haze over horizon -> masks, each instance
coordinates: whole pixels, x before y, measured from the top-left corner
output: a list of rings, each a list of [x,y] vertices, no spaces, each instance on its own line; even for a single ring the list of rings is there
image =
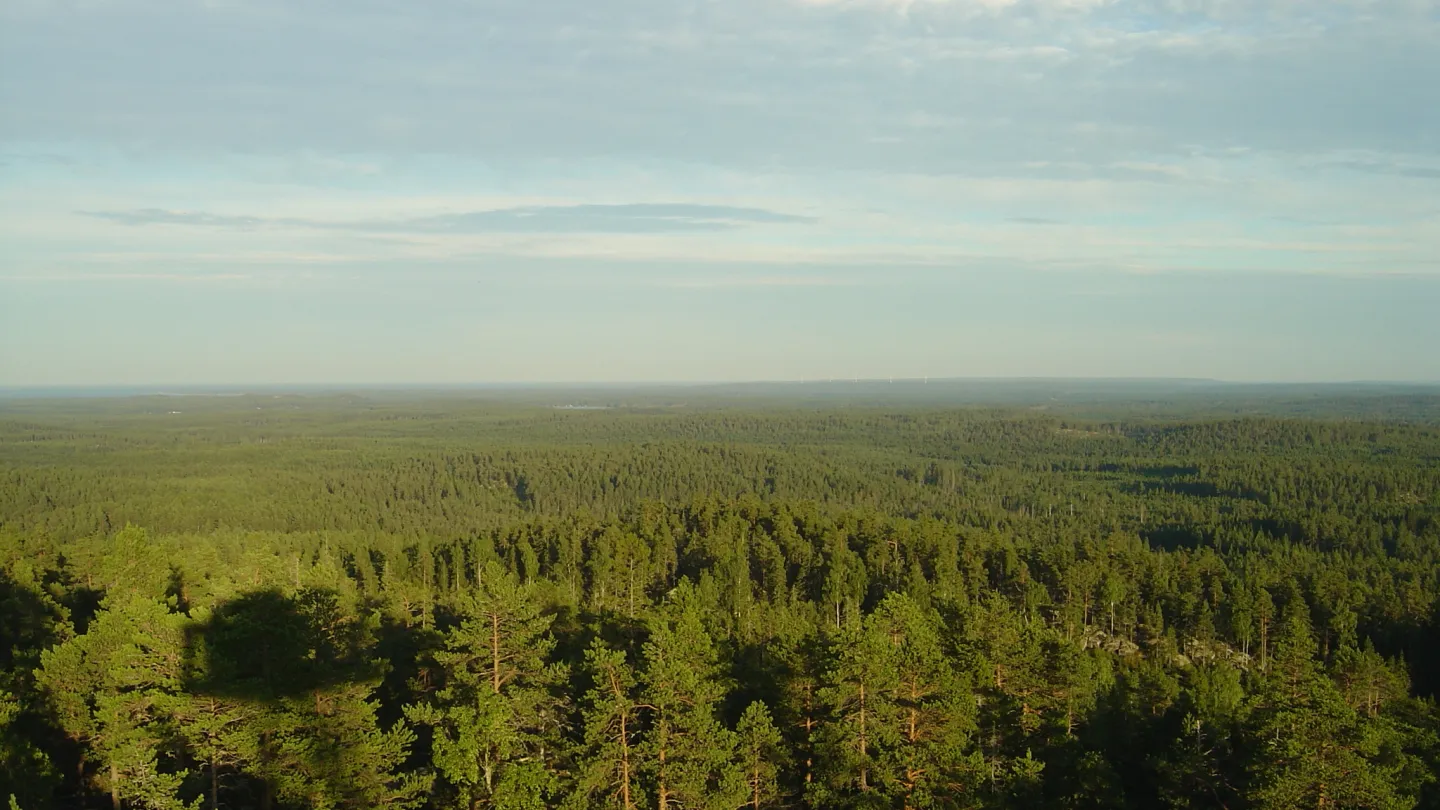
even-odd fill
[[[1440,0],[764,0],[358,3],[111,0],[100,4],[19,0],[0,8],[0,386],[441,384],[935,377],[1192,378],[1268,382],[1440,380],[1440,82]]]

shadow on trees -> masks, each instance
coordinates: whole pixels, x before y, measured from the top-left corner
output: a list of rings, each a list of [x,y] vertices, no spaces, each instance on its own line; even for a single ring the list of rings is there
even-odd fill
[[[388,671],[380,649],[387,635],[383,624],[358,617],[333,591],[306,588],[290,596],[274,589],[250,592],[218,605],[205,620],[190,624],[185,633],[186,676],[183,690],[218,718],[227,717],[237,724],[211,738],[220,752],[207,762],[203,751],[194,751],[206,778],[207,807],[300,807],[322,795],[339,806],[354,806],[356,775],[346,761],[367,727],[365,703],[381,684]]]
[[[1141,532],[1141,536],[1149,546],[1169,551],[1183,550],[1193,550],[1211,545],[1211,538],[1202,530],[1196,527],[1176,524],[1167,524]]]
[[[577,609],[571,606],[559,606],[551,612],[554,618],[549,630],[556,643],[552,659],[573,667],[579,667],[585,659],[585,652],[593,640],[599,638],[612,648],[623,650],[633,662],[639,659],[645,642],[649,639],[649,628],[644,620],[609,608],[597,608]]]
[[[289,597],[276,589],[248,593],[219,605],[207,620],[188,627],[186,649],[192,675],[185,687],[190,693],[269,703],[380,676],[380,667],[368,657],[373,629],[349,615],[334,592],[309,588]]]
[[[1204,480],[1198,467],[1173,465],[1140,467],[1108,463],[1100,465],[1099,471],[1134,475],[1136,479],[1120,485],[1121,491],[1136,495],[1143,495],[1150,492],[1163,492],[1184,497],[1203,499],[1215,499],[1230,498],[1263,502],[1267,500],[1265,493],[1248,486],[1238,485],[1223,487],[1212,481]]]
[[[33,672],[40,662],[40,651],[63,640],[67,609],[40,590],[41,584],[18,581],[0,567],[0,690],[4,695],[0,726],[0,801],[13,795],[22,807],[37,806],[56,791],[59,781],[57,773],[47,766],[42,751],[52,752],[53,765],[73,773],[78,767],[80,753],[49,720],[45,706],[35,686]]]
[[[1161,491],[1186,497],[1201,498],[1215,498],[1228,497],[1233,494],[1223,491],[1212,482],[1202,481],[1160,479],[1134,483],[1122,486],[1121,490],[1130,494],[1142,494],[1153,491]]]

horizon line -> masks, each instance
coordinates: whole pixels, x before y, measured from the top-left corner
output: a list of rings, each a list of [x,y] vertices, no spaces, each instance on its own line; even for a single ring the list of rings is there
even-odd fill
[[[438,391],[504,389],[511,390],[573,388],[633,389],[638,388],[697,388],[735,386],[838,386],[863,384],[936,384],[971,383],[994,384],[1037,383],[1138,383],[1241,387],[1283,386],[1288,387],[1375,387],[1380,386],[1440,388],[1440,380],[1382,379],[1237,380],[1205,377],[1115,376],[1028,376],[948,376],[814,377],[771,379],[658,380],[587,380],[428,382],[217,382],[197,383],[163,382],[130,383],[126,382],[0,384],[0,394],[39,392],[114,392],[114,396],[142,396],[222,390],[228,393],[245,393],[249,389],[269,392],[291,390],[342,392],[369,391]]]

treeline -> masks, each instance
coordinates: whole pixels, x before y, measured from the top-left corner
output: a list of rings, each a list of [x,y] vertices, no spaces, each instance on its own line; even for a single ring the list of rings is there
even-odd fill
[[[561,517],[583,512],[614,517],[652,500],[680,504],[700,495],[804,501],[994,528],[1062,513],[1134,533],[1168,532],[1159,542],[1200,542],[1204,536],[1239,527],[1314,545],[1356,542],[1398,522],[1413,527],[1440,507],[1440,431],[1431,426],[1253,418],[1204,423],[1090,422],[1051,416],[980,411],[896,413],[842,411],[672,414],[582,413],[519,416],[503,410],[489,416],[402,411],[272,412],[241,409],[188,415],[115,413],[99,423],[75,418],[52,425],[0,420],[0,527],[72,538],[114,533],[130,522],[163,533],[245,529],[273,531],[377,531],[418,536],[462,536],[534,515]]]

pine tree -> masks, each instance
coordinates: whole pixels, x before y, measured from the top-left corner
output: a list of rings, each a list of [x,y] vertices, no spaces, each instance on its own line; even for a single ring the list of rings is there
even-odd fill
[[[1414,800],[1396,791],[1398,763],[1378,757],[1387,746],[1387,727],[1365,719],[1346,703],[1333,682],[1320,671],[1314,659],[1317,648],[1303,605],[1288,605],[1282,634],[1277,640],[1271,667],[1257,696],[1250,733],[1257,749],[1250,771],[1253,799],[1260,810],[1371,808],[1400,810],[1412,806]]]
[[[34,739],[35,731],[48,727],[50,713],[43,695],[36,687],[35,673],[43,651],[71,637],[68,612],[44,586],[44,569],[29,558],[20,558],[0,567],[0,797],[13,795],[29,807],[42,808],[60,780],[50,755],[40,740]]]
[[[1166,806],[1177,808],[1193,808],[1236,805],[1242,800],[1238,793],[1242,782],[1236,751],[1242,740],[1246,696],[1241,680],[1241,671],[1224,662],[1193,666],[1185,673],[1187,682],[1174,712],[1180,719],[1179,735],[1171,739],[1158,741],[1166,746],[1166,750],[1152,752],[1158,779],[1156,793]],[[1151,727],[1169,732],[1172,727],[1170,722],[1162,721]]]
[[[757,701],[750,704],[742,715],[736,730],[739,762],[747,794],[745,807],[755,810],[770,806],[778,799],[779,789],[778,772],[786,757],[783,737],[772,721],[769,711],[763,702]]]
[[[973,755],[974,699],[952,667],[941,646],[937,620],[902,593],[888,596],[869,619],[876,633],[888,638],[896,673],[892,694],[896,727],[891,747],[883,752],[881,780],[889,793],[898,797],[903,810],[958,804],[977,791],[978,772],[984,769]]]
[[[507,810],[543,807],[556,786],[550,766],[556,748],[551,739],[559,718],[548,692],[561,673],[545,663],[555,643],[548,633],[552,618],[542,615],[532,588],[521,584],[517,576],[492,563],[483,570],[477,594],[462,597],[458,607],[460,622],[446,633],[444,650],[434,653],[444,683],[431,701],[407,706],[407,717],[433,727],[432,759],[441,776],[457,791],[461,808],[495,807]]]
[[[632,532],[610,525],[591,543],[589,560],[590,592],[596,605],[616,610],[633,619],[637,617],[645,599],[645,589],[650,581],[650,550],[643,540]]]
[[[181,691],[183,673],[184,619],[147,597],[115,595],[85,633],[43,654],[36,681],[50,696],[63,730],[74,740],[95,754],[102,766],[101,780],[108,786],[113,810],[125,807],[167,809],[182,807],[177,791],[186,773],[168,748],[170,720],[165,713],[168,701]]]
[[[656,810],[731,810],[744,800],[743,776],[734,763],[735,736],[716,719],[715,709],[725,693],[719,679],[716,651],[703,625],[693,590],[683,583],[672,596],[672,603],[657,611],[651,620],[651,636],[643,650],[645,666],[640,696],[650,716],[650,727],[644,741],[645,769],[654,794]]]
[[[635,678],[623,652],[609,648],[597,638],[585,653],[584,671],[593,684],[584,701],[583,718],[583,742],[577,754],[578,772],[570,801],[574,808],[618,808],[622,810],[634,810],[642,805],[644,798],[637,784],[637,765],[636,741],[640,728],[639,708],[634,696]]]
[[[898,657],[894,644],[872,621],[850,625],[842,629],[837,640],[834,658],[819,696],[830,715],[818,733],[817,756],[822,773],[810,787],[810,802],[817,806],[856,807],[880,806],[885,803],[876,772],[880,752],[894,744],[897,737],[899,709],[894,699],[899,682]]]
[[[194,690],[198,697],[217,697],[216,715],[203,705],[186,707],[191,733],[202,736],[215,754],[242,763],[246,773],[260,782],[261,807],[267,810],[278,800],[322,809],[407,808],[424,801],[429,790],[429,774],[406,768],[415,735],[400,722],[385,729],[379,722],[377,692],[383,678],[383,667],[373,658],[378,616],[361,611],[332,591],[304,588],[291,596],[271,590],[246,595],[217,609],[200,632],[204,668]],[[227,724],[230,708],[246,715],[237,727]]]
[[[223,773],[241,773],[248,761],[244,752],[255,747],[253,728],[259,709],[242,701],[214,694],[199,694],[186,692],[175,695],[166,702],[166,710],[173,719],[191,754],[205,770],[207,804],[210,810],[219,810]]]
[[[370,810],[374,808],[413,808],[426,801],[432,781],[427,773],[406,767],[415,734],[401,723],[383,729],[377,719],[378,704],[373,697],[379,678],[331,685],[312,696],[283,699],[280,709],[261,722],[268,723],[267,756],[262,774],[274,785],[277,797],[294,804],[325,810]]]
[[[795,755],[795,759],[802,792],[814,781],[815,759],[815,746],[823,708],[820,699],[823,682],[826,653],[821,639],[811,631],[783,647],[780,657],[783,663],[782,688],[782,700],[778,714],[782,719],[782,731]]]
[[[173,569],[163,548],[145,529],[128,524],[111,539],[98,566],[99,584],[112,599],[123,600],[136,596],[174,603],[174,598],[167,599]]]

